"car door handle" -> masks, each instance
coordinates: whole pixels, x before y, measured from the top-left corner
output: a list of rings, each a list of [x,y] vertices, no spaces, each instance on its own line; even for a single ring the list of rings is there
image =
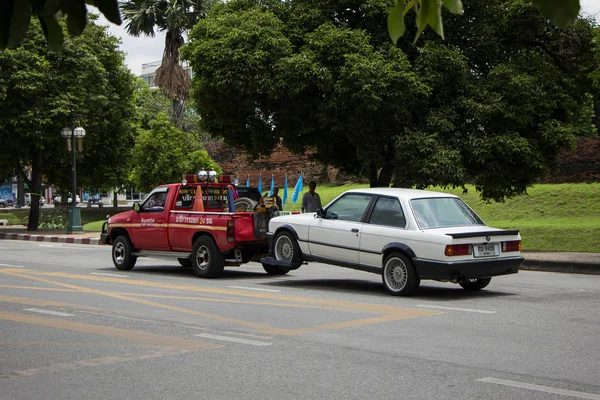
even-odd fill
[[[351,231],[351,232],[358,233],[359,231],[360,230],[356,228],[352,228]]]

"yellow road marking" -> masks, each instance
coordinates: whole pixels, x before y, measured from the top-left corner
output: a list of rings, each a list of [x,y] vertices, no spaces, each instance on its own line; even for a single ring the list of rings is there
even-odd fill
[[[24,271],[12,269],[0,271],[6,274],[59,286],[83,293],[91,293],[133,302],[150,306],[202,317],[253,328],[264,334],[297,335],[319,331],[352,327],[417,317],[438,315],[442,312],[419,309],[397,307],[310,298],[269,293],[263,293],[215,288],[203,288],[196,286],[171,284],[138,280],[132,280],[57,272]],[[278,328],[256,323],[163,304],[141,299],[137,297],[180,298],[184,296],[175,296],[132,294],[126,294],[96,290],[42,278],[38,276],[41,276],[124,284],[133,286],[190,291],[195,292],[274,300],[290,303],[274,304],[267,302],[254,302],[258,304],[310,308],[328,310],[336,310],[350,312],[366,312],[384,314],[383,316],[324,324],[306,328],[294,329]],[[250,303],[231,299],[199,299],[205,301],[217,301],[245,303]],[[190,298],[195,300],[199,298]]]
[[[85,323],[54,318],[0,311],[0,319],[10,321],[54,328],[114,338],[118,338],[127,340],[149,344],[149,345],[189,350],[218,348],[222,346],[200,341],[159,335],[148,333]]]

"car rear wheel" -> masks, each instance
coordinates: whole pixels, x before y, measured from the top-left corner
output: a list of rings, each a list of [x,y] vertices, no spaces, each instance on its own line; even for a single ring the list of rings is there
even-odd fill
[[[383,264],[382,279],[386,290],[393,295],[408,295],[412,293],[418,288],[420,281],[412,262],[408,257],[400,253],[392,253],[386,257]]]
[[[224,260],[223,256],[219,251],[213,239],[207,236],[200,236],[194,243],[191,259],[192,268],[198,277],[209,278],[218,277],[222,272],[224,268]]]
[[[276,260],[290,263],[291,267],[296,268],[302,264],[302,257],[298,243],[289,231],[282,231],[276,235],[274,240],[273,251]]]
[[[490,283],[491,279],[492,278],[473,278],[471,279],[465,279],[458,282],[460,286],[469,291],[475,291],[480,290],[486,287]]]
[[[112,256],[113,262],[115,266],[118,270],[130,270],[134,267],[137,260],[137,257],[133,255],[133,247],[130,240],[127,236],[118,236],[114,241],[112,247]]]

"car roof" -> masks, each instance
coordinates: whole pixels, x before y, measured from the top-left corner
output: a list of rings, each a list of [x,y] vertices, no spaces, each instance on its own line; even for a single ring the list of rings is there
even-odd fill
[[[421,198],[441,197],[452,198],[457,198],[458,196],[446,193],[426,190],[413,189],[399,188],[387,188],[382,187],[378,188],[374,188],[352,189],[344,193],[361,193],[383,195],[396,197],[408,200],[412,199]]]

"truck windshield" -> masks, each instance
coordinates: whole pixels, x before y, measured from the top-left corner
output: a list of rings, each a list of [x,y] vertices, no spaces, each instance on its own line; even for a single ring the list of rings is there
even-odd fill
[[[411,200],[411,207],[418,224],[421,229],[426,229],[478,225],[485,225],[484,221],[459,198],[423,198],[421,199],[415,199]]]

